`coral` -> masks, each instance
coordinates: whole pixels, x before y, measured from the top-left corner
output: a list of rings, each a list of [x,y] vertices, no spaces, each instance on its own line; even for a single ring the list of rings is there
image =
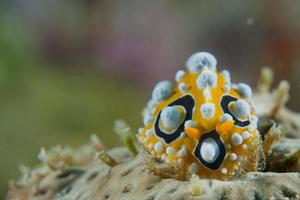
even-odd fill
[[[128,199],[133,200],[169,200],[232,199],[300,199],[300,173],[268,173],[254,172],[248,173],[230,181],[224,181],[209,179],[201,179],[197,176],[193,176],[190,181],[181,181],[173,179],[167,179],[150,173],[142,155],[135,157],[131,157],[127,150],[123,148],[116,148],[107,152],[118,164],[113,167],[104,164],[100,164],[97,160],[92,161],[88,164],[69,167],[47,172],[47,174],[36,174],[35,180],[30,183],[23,184],[19,182],[11,186],[11,189],[6,200],[29,199],[37,199],[46,200],[51,199],[62,200],[75,199],[124,200]]]
[[[227,180],[204,178],[195,174],[187,178],[185,170],[177,169],[178,165],[172,165],[155,156],[145,148],[138,145],[131,129],[124,121],[117,121],[114,129],[127,148],[121,147],[108,150],[96,135],[92,135],[89,143],[78,149],[57,146],[47,150],[42,148],[38,156],[41,164],[31,169],[23,166],[19,168],[24,175],[17,181],[11,181],[6,200],[20,200],[35,199],[46,200],[50,199],[63,200],[75,199],[124,200],[177,200],[242,199],[256,200],[265,199],[300,199],[300,115],[289,110],[285,105],[288,99],[289,84],[285,81],[281,82],[278,88],[270,92],[273,74],[269,69],[263,69],[261,78],[256,91],[252,94],[256,105],[256,111],[259,117],[257,126],[263,141],[260,152],[266,156],[266,167],[263,172],[250,172],[242,173]],[[202,61],[188,61],[195,72],[201,70],[197,66],[201,63],[209,64],[211,69],[215,69],[216,62],[211,57]],[[166,111],[164,118],[168,119],[170,114],[172,119],[180,121],[181,116],[173,113],[181,109],[177,108]],[[249,97],[252,92],[244,84],[235,86],[243,95]],[[180,80],[188,74],[180,70],[176,75],[176,81]],[[226,114],[221,117],[220,122],[225,122],[232,119],[232,115]],[[231,138],[237,145],[241,142],[239,135],[232,134]],[[188,127],[192,128],[198,125],[193,120],[183,123]],[[256,162],[264,164],[264,156],[258,156]],[[165,91],[158,91],[160,99],[169,93]],[[204,113],[211,113],[211,106],[202,109]],[[228,153],[229,158],[235,160],[237,155]],[[163,144],[152,146],[158,150],[163,148]],[[173,128],[175,124],[169,123],[167,128]],[[248,133],[242,133],[240,137],[248,137]],[[152,120],[150,115],[146,122],[150,124]],[[166,152],[173,153],[174,149],[169,148]],[[155,102],[150,101],[148,105],[155,106]],[[192,165],[191,170],[197,169],[197,165]],[[229,78],[227,71],[221,73]],[[180,154],[185,155],[186,153],[183,149]],[[146,134],[153,134],[150,130]],[[211,82],[213,84],[213,79],[208,78]]]
[[[287,172],[285,171],[294,172],[300,172],[300,139],[289,139],[285,138],[280,140],[271,147],[271,149],[268,154],[268,168],[270,171],[279,172]]]

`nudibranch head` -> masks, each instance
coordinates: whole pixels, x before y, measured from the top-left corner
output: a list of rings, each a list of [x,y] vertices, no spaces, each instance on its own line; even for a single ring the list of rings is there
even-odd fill
[[[187,177],[193,174],[208,178],[226,179],[247,171],[256,171],[259,164],[259,152],[261,148],[261,141],[259,133],[257,129],[257,118],[255,115],[255,107],[252,101],[252,92],[250,87],[244,83],[232,85],[229,72],[225,70],[221,72],[216,71],[217,62],[214,56],[206,52],[199,52],[192,55],[186,62],[187,70],[185,71],[181,70],[176,73],[175,79],[177,83],[175,84],[169,81],[161,81],[155,87],[152,94],[152,98],[147,105],[143,113],[144,117],[144,127],[139,130],[138,138],[143,145],[145,149],[152,157],[160,159],[171,167],[184,171]]]

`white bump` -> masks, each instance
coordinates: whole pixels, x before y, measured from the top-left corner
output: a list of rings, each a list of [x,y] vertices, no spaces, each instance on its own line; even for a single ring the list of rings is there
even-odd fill
[[[211,54],[207,52],[197,52],[193,54],[189,57],[186,63],[187,68],[193,73],[199,73],[203,67],[207,67],[210,69],[214,70],[216,69],[217,61],[215,57]]]
[[[213,118],[215,114],[215,104],[211,103],[204,103],[206,104],[202,104],[200,108],[201,114],[203,118],[208,120],[209,119]]]
[[[149,108],[153,108],[157,105],[157,101],[153,100],[152,98],[149,102],[148,100],[147,107]]]
[[[150,136],[154,134],[154,130],[152,129],[148,129],[145,133],[145,135],[149,137]]]
[[[230,144],[226,144],[226,146],[225,146],[227,150],[231,149],[231,145]]]
[[[149,145],[148,143],[148,148],[152,149],[154,145],[152,144],[154,143],[150,143]]]
[[[161,157],[162,160],[167,160],[167,158],[166,154],[162,154]]]
[[[186,134],[183,130],[183,132],[181,132],[180,137],[181,138],[186,136]]]
[[[153,91],[152,95],[152,99],[156,101],[162,101],[168,98],[169,98],[173,91],[174,87],[174,85],[169,81],[161,81],[157,83]]]
[[[227,70],[223,70],[221,73],[222,77],[223,75],[224,81],[227,85],[229,85],[231,84],[231,80],[229,71]]]
[[[227,174],[228,171],[227,168],[222,168],[221,170],[222,174]]]
[[[243,132],[242,135],[243,139],[248,139],[250,137],[250,133],[247,131]]]
[[[149,138],[146,137],[142,139],[142,143],[146,143],[147,142]]]
[[[257,116],[253,115],[250,116],[250,120],[256,127],[258,123],[258,119],[259,120]]]
[[[162,150],[162,143],[161,142],[157,142],[154,146],[154,150],[158,153],[160,153]]]
[[[206,101],[210,100],[212,98],[211,93],[211,92],[210,88],[204,88],[203,93],[203,95]]]
[[[237,133],[234,133],[231,138],[232,142],[235,146],[241,145],[243,143],[243,139],[241,135]]]
[[[139,134],[143,133],[144,129],[145,128],[139,128],[138,131]]]
[[[258,130],[255,130],[255,135],[257,136],[261,135],[260,134]]]
[[[251,125],[248,127],[248,131],[251,132],[255,131],[255,127],[252,125]]]
[[[225,87],[224,85],[222,89],[226,92],[227,92],[231,89],[230,85],[225,85]]]
[[[146,114],[144,117],[144,125],[147,126],[152,123],[154,119],[150,114]]]
[[[182,92],[186,92],[189,88],[189,86],[185,83],[180,83],[179,86],[178,86],[180,91]]]
[[[252,89],[247,84],[241,83],[237,85],[237,90],[236,88],[237,92],[242,96],[240,97],[247,98],[252,98]]]
[[[187,128],[196,128],[197,126],[197,122],[192,120],[187,120],[184,125],[186,129]]]
[[[171,155],[175,153],[175,149],[172,147],[167,147],[166,151],[167,155]]]
[[[194,114],[196,110],[195,107],[192,109],[193,114]]]
[[[251,102],[250,105],[252,112],[256,113],[257,111],[257,107],[253,101],[249,101]]]
[[[248,145],[247,144],[243,144],[242,147],[242,148],[244,151],[248,150]]]
[[[225,122],[233,120],[232,116],[230,114],[226,113],[221,116],[219,121],[222,123]]]
[[[237,89],[237,85],[238,84],[234,83],[232,85],[231,83],[231,87],[234,89]]]
[[[186,74],[186,72],[182,70],[180,70],[176,73],[175,78],[175,79],[178,83],[179,82],[183,79]]]
[[[188,170],[190,174],[196,174],[198,172],[199,168],[199,167],[196,163],[192,163],[189,167]]]
[[[178,152],[177,154],[179,157],[183,157],[187,155],[187,151],[184,145]]]
[[[218,157],[220,153],[220,150],[217,143],[216,142],[213,138],[208,138],[204,140],[201,146],[200,153],[201,157],[207,162],[209,163],[213,163]]]
[[[161,119],[160,117],[163,127],[161,128],[165,128],[173,130],[179,129],[178,128],[183,121],[185,116],[185,109],[177,106],[171,106],[164,108],[161,113]]]
[[[243,120],[248,119],[248,118],[250,114],[250,107],[248,103],[244,100],[242,99],[240,99],[236,101],[229,106],[229,108],[233,115],[239,119]]]
[[[196,81],[196,82],[198,89],[203,89],[207,87],[210,88],[215,88],[217,85],[217,76],[215,72],[210,70],[206,70],[202,72],[198,77]]]
[[[237,154],[233,153],[231,153],[229,158],[230,158],[231,161],[235,161],[237,158]]]

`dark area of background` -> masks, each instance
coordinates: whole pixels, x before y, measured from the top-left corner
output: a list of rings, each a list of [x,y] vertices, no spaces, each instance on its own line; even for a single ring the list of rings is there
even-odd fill
[[[296,0],[262,0],[243,1],[237,0],[215,1],[181,1],[177,0],[159,1],[73,0],[1,0],[0,5],[0,196],[6,189],[8,180],[17,177],[19,164],[34,165],[37,161],[36,156],[41,146],[48,147],[57,144],[77,146],[87,141],[90,134],[96,132],[109,147],[119,144],[117,138],[112,132],[113,121],[118,118],[124,118],[136,130],[141,124],[140,112],[150,95],[151,88],[160,79],[173,79],[176,70],[184,68],[185,59],[194,51],[210,51],[218,58],[219,68],[226,68],[231,71],[233,80],[237,82],[241,81],[254,85],[262,66],[271,66],[276,74],[276,80],[287,79],[292,84],[290,107],[300,112],[299,82],[300,68],[300,2]]]

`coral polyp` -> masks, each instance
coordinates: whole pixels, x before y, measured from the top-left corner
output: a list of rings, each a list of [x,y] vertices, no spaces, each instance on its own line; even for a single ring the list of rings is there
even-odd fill
[[[161,160],[186,178],[190,177],[195,174],[201,177],[223,179],[227,179],[235,175],[250,171],[258,171],[263,164],[264,160],[264,156],[262,152],[261,138],[257,128],[257,123],[258,119],[255,114],[255,106],[252,100],[252,92],[250,87],[244,83],[238,84],[232,84],[230,74],[226,69],[220,72],[217,69],[217,62],[214,56],[206,52],[199,52],[192,55],[186,62],[187,71],[179,70],[175,76],[176,84],[169,81],[161,81],[155,87],[152,94],[152,98],[147,105],[143,112],[144,122],[144,127],[139,130],[138,139],[143,145],[145,150],[153,157]]]

